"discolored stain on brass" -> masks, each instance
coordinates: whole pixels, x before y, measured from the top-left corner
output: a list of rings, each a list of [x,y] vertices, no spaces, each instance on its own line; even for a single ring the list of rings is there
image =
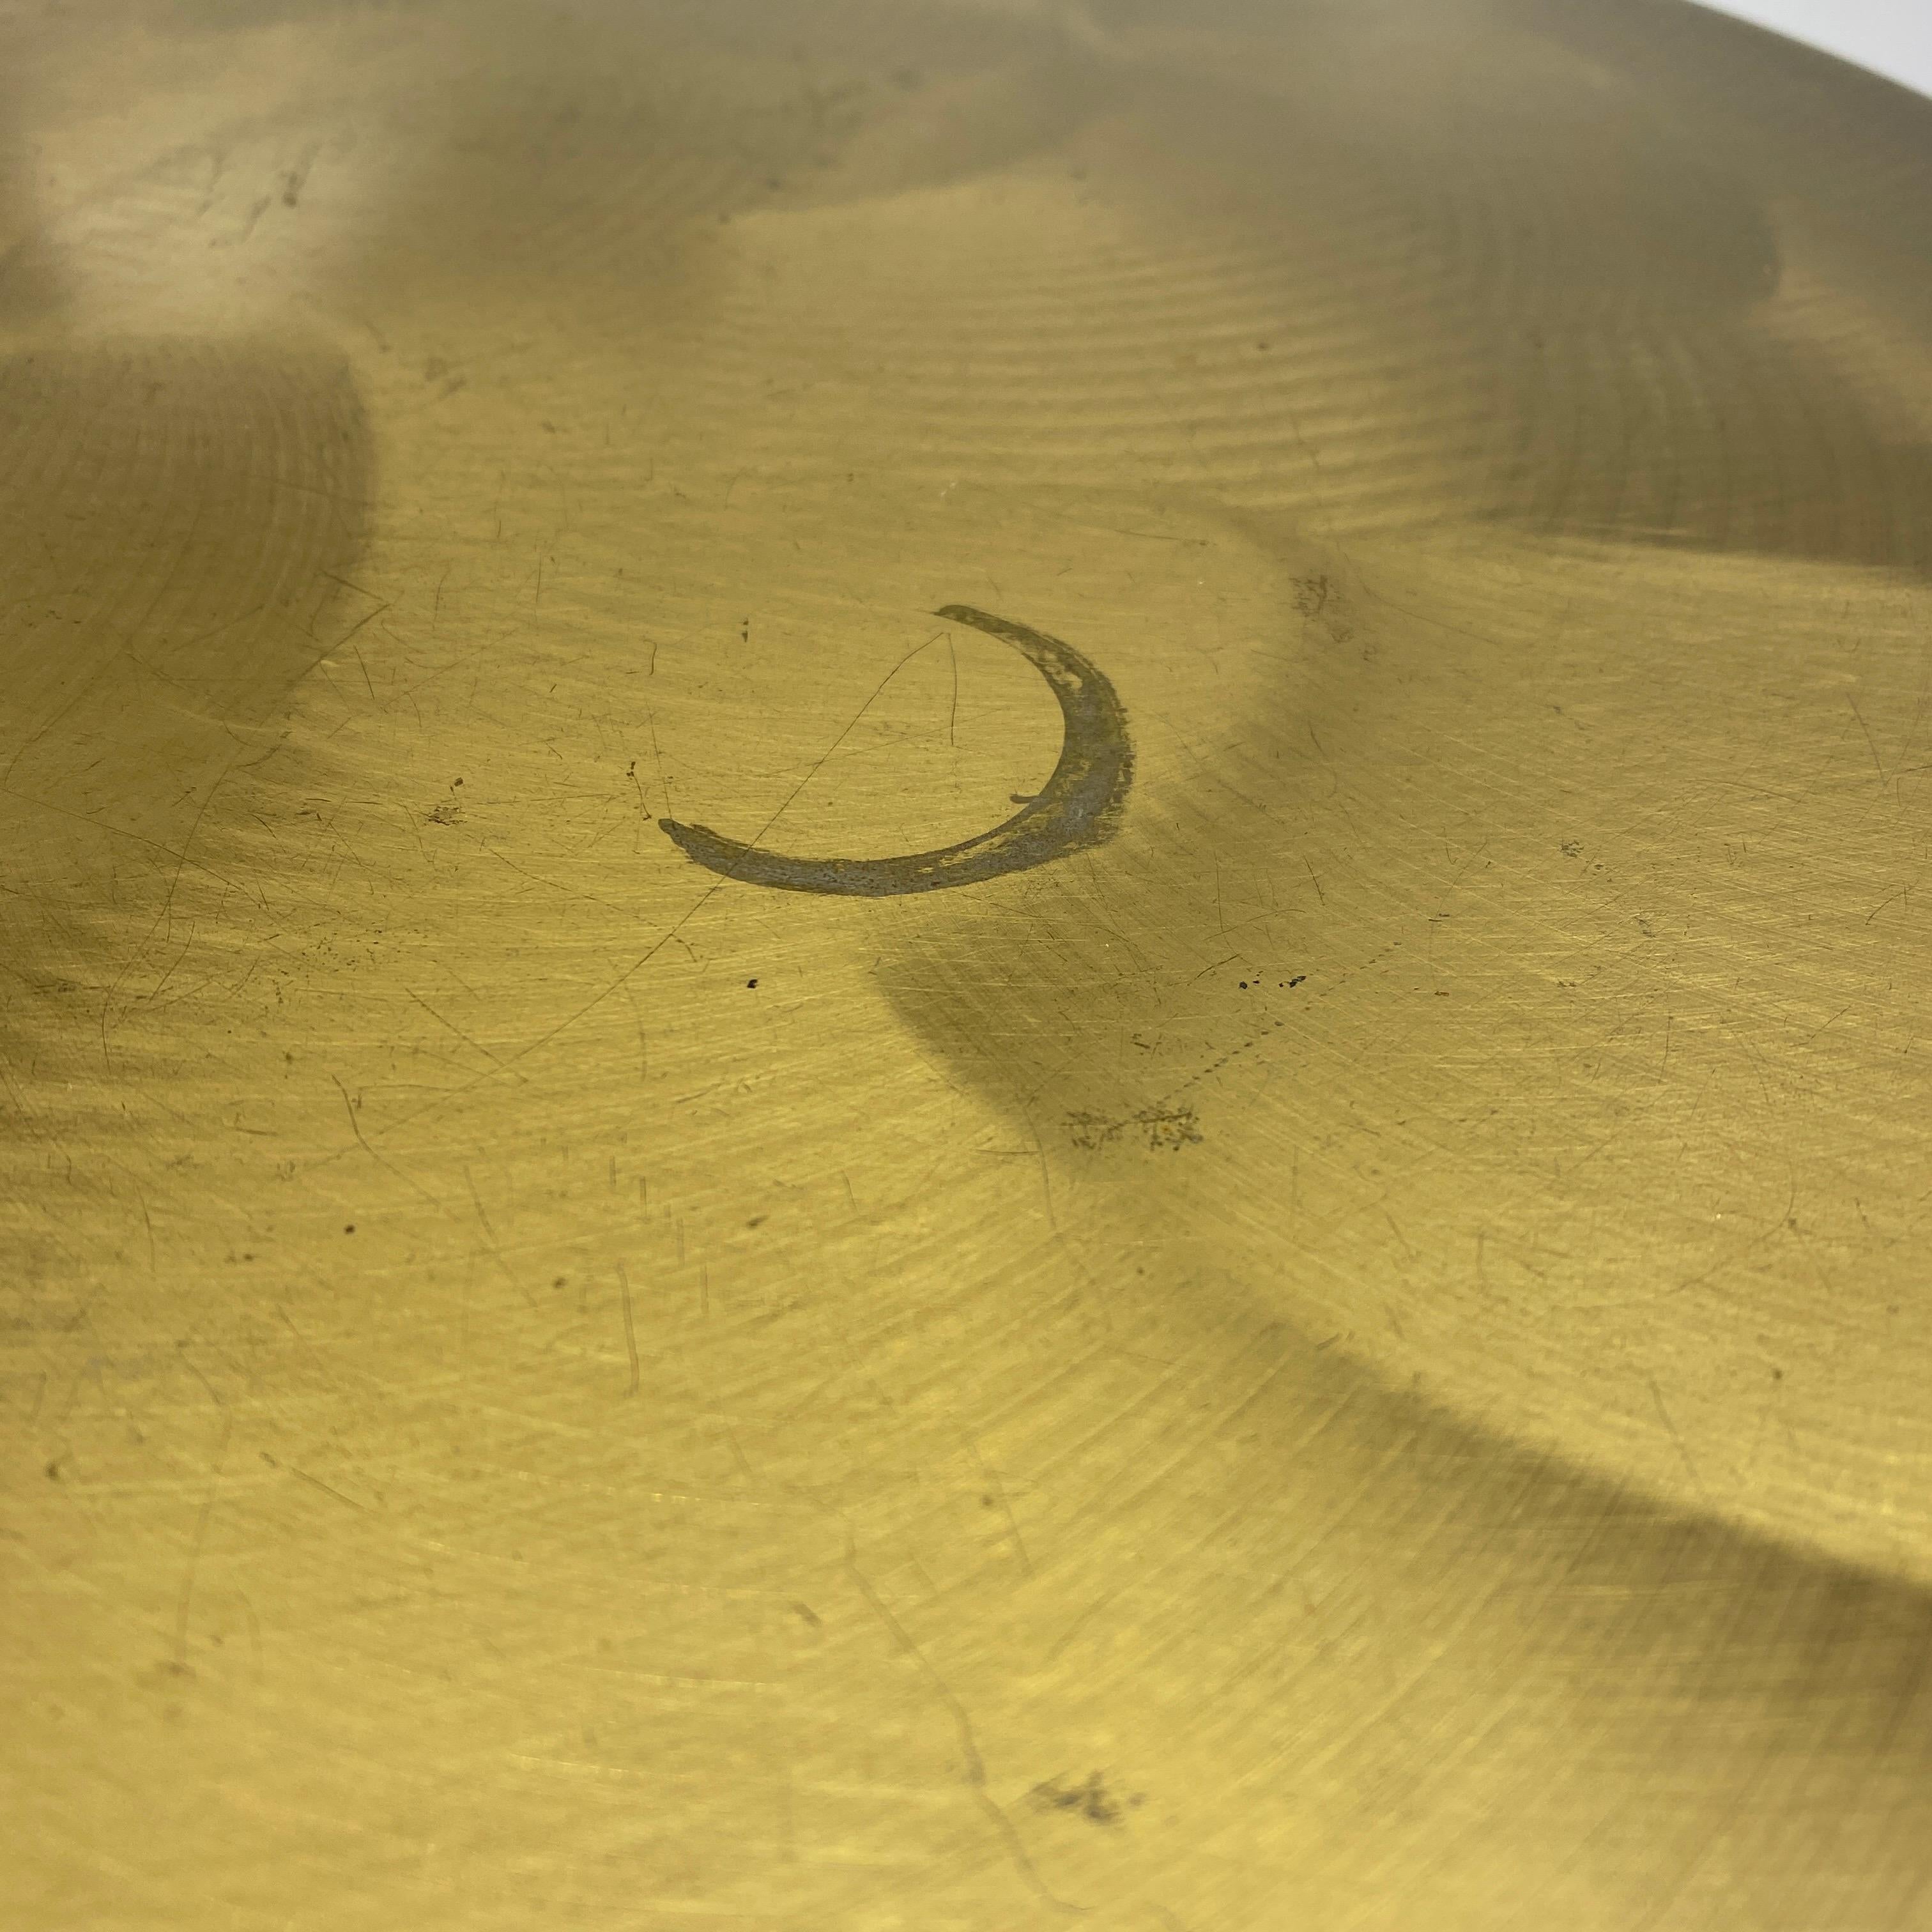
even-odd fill
[[[789,890],[847,896],[886,897],[974,884],[1039,866],[1104,842],[1116,830],[1132,782],[1132,757],[1124,716],[1110,682],[1091,662],[1066,644],[1024,625],[962,604],[948,604],[934,614],[1010,642],[1038,669],[1059,703],[1065,733],[1060,755],[1044,788],[1015,814],[988,832],[932,851],[881,859],[808,859],[784,856],[723,836],[706,827],[662,818],[659,827],[695,862],[736,882]]]

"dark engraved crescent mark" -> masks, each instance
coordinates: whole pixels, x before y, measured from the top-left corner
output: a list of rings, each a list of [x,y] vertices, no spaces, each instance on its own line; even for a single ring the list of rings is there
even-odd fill
[[[963,604],[950,604],[934,613],[943,620],[967,624],[1012,644],[1035,665],[1052,689],[1062,709],[1065,735],[1059,759],[1044,788],[1018,812],[988,832],[950,846],[910,855],[880,859],[816,859],[784,856],[725,837],[704,826],[662,818],[659,826],[691,859],[729,879],[780,890],[857,896],[889,896],[964,886],[1029,868],[1106,841],[1117,828],[1132,776],[1132,755],[1124,712],[1109,680],[1072,646],[1029,627]]]

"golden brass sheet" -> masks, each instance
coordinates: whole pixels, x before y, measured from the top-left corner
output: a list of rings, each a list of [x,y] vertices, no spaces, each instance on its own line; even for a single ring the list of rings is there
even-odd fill
[[[0,30],[0,1892],[20,1932],[1754,1932],[1932,1928],[1932,103],[1714,15],[1606,0],[1045,0],[25,4]]]

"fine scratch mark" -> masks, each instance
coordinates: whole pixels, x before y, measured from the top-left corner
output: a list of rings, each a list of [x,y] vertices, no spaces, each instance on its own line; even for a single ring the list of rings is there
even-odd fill
[[[1676,1444],[1688,1473],[1699,1490],[1708,1495],[1700,1475],[1691,1457],[1682,1435],[1666,1408],[1654,1376],[1646,1377],[1658,1414]]]
[[[487,840],[478,839],[478,848],[513,872],[548,890],[598,907],[602,910],[622,916],[622,909],[592,894],[542,875],[518,862]]]
[[[1849,1004],[1841,1007],[1826,1022],[1806,1037],[1802,1044],[1808,1048],[1827,1030],[1851,1010],[1852,1006]]]
[[[685,826],[670,819],[660,820],[660,825],[686,852],[727,879],[742,876],[744,863],[761,856],[769,864],[771,856],[758,852],[764,838],[818,774],[886,689],[912,660],[946,634],[938,633],[902,657],[874,688],[868,698],[750,842],[741,845],[698,826]],[[710,859],[694,850],[686,835],[695,835],[700,844],[708,840],[740,855],[737,867],[712,864]]]
[[[374,608],[356,622],[333,648],[333,652],[338,652],[348,646],[359,632],[376,617],[392,608],[391,602],[384,602]],[[370,694],[374,697],[372,686]]]
[[[104,675],[123,657],[133,657],[132,642],[142,631],[174,584],[193,544],[206,506],[204,502],[197,501],[187,531],[158,589],[134,624],[121,634],[121,649],[97,665],[62,705],[20,743],[0,777],[0,784],[8,784],[22,758],[87,698]]]
[[[646,716],[652,741],[653,754],[661,787],[664,796],[667,814],[674,812],[658,735],[656,730],[654,714],[646,706]]]
[[[188,857],[212,802],[235,769],[236,760],[231,759],[203,796],[184,839],[162,905],[143,938],[118,975],[102,1006],[100,1030],[104,1061],[112,1066],[110,1036],[112,1008],[120,989],[146,956],[156,934],[164,928],[171,938],[172,908]]]
[[[418,1195],[435,1207],[441,1204],[424,1187],[375,1148],[364,1136],[356,1115],[356,1107],[340,1079],[332,1073],[329,1076],[343,1099],[355,1138],[371,1159],[412,1189]]]
[[[1081,1916],[1093,1909],[1062,1900],[1046,1886],[1009,1816],[988,1791],[986,1774],[969,1716],[958,1698],[872,1586],[858,1563],[855,1546],[848,1531],[844,1566],[856,1589],[899,1649],[916,1664],[951,1715],[957,1732],[966,1780],[977,1802],[1003,1838],[1015,1868],[1037,1897],[1054,1910],[1068,1916]]]
[[[502,1251],[499,1238],[482,1202],[470,1166],[466,1162],[463,1168],[466,1182],[478,1216],[484,1229],[492,1257],[512,1287],[520,1287]]]
[[[83,824],[95,833],[147,848],[178,864],[192,865],[196,871],[213,878],[232,891],[254,897],[266,910],[267,902],[258,889],[231,878],[203,860],[194,858],[162,842],[109,825],[90,815],[17,791],[0,782],[0,792],[30,808]],[[247,770],[254,767],[244,764],[236,769]]]
[[[392,1125],[398,1128],[423,1115],[445,1107],[539,1052],[577,1024],[625,987],[674,940],[686,944],[681,938],[683,931],[723,889],[726,879],[736,875],[729,872],[707,886],[664,932],[649,944],[629,963],[574,1009],[489,1070],[480,1073],[398,1118]],[[856,716],[800,784],[770,818],[764,826],[745,850],[748,852],[754,850],[804,787],[860,720]],[[873,694],[874,699],[907,662],[944,633],[938,633],[902,660]],[[380,1160],[382,1158],[363,1138],[358,1125],[356,1126],[356,1137],[373,1157]],[[1122,781],[1124,790],[1126,774],[1131,772],[1131,757],[1128,753]],[[1041,1154],[1043,1174],[1046,1160],[1042,1146]],[[1051,1180],[1047,1182],[1051,1213]],[[868,699],[866,707],[862,707],[860,717],[874,700]],[[948,611],[940,614],[952,614],[956,607],[948,607]],[[904,862],[889,860],[888,864],[898,865]],[[656,735],[653,721],[652,732],[655,748]],[[352,1108],[351,1111],[352,1124],[355,1124]],[[1044,800],[1048,794],[1043,792],[1040,797]],[[1000,622],[999,620],[988,620],[992,622]],[[1030,811],[1037,808],[1036,806],[1027,808]],[[670,796],[667,784],[667,801]],[[424,1198],[434,1199],[425,1194]]]
[[[178,1674],[188,1674],[188,1643],[193,1592],[232,1434],[232,1415],[225,1412],[222,1437],[194,1534],[188,1562],[177,1601],[173,1665]]]
[[[290,1474],[309,1484],[346,1507],[365,1514],[372,1513],[367,1504],[358,1502],[322,1479],[291,1464],[280,1465]]]
[[[771,826],[812,779],[916,650],[896,665],[758,836],[746,844],[704,826],[665,818],[659,828],[694,861],[727,880],[773,889],[838,896],[884,897],[974,884],[1041,865],[1103,843],[1117,830],[1132,782],[1133,758],[1124,711],[1111,683],[1098,668],[1068,644],[1026,626],[964,604],[948,604],[933,614],[945,621],[965,623],[1013,645],[1040,671],[1062,710],[1064,736],[1059,759],[1044,787],[1015,814],[985,832],[940,848],[884,859],[808,859],[759,850]]]
[[[1053,1666],[1077,1637],[1101,1611],[1111,1604],[1120,1593],[1118,1590],[1107,1592],[1082,1612],[1052,1646],[1042,1660],[1042,1670]]]
[[[486,1058],[500,1066],[502,1064],[496,1055],[432,1006],[412,988],[406,988],[409,997],[441,1024]]]
[[[181,1358],[201,1382],[212,1402],[218,1411],[225,1411],[226,1405],[204,1371],[184,1347],[180,1349]]]
[[[632,1292],[624,1263],[620,1260],[616,1266],[620,1283],[622,1318],[628,1368],[628,1396],[638,1396],[640,1388],[640,1365],[634,1330]]]
[[[254,1682],[258,1689],[261,1686],[263,1676],[261,1634],[259,1619],[250,1599],[245,1594],[238,1592],[249,1629]]]
[[[1089,524],[1075,526],[1106,531],[1128,537],[1162,542],[1184,547],[1196,548],[1210,548],[1213,545],[1208,538],[1179,536],[1156,531],[1126,528],[1120,526]]]
[[[1908,886],[1899,889],[1880,901],[1866,916],[1864,923],[1869,926],[1880,912],[1890,904],[1904,898],[1908,902],[1912,886]]]
[[[1852,694],[1848,692],[1845,695],[1864,736],[1882,785],[1887,782],[1887,776],[1873,735]]]
[[[1172,1111],[1182,1095],[1210,1079],[1237,1059],[1274,1036],[1288,1024],[1291,1016],[1285,1012],[1270,1020],[1264,1028],[1180,1081],[1154,1104],[1156,1108]],[[1364,974],[1378,966],[1401,946],[1401,940],[1390,942],[1352,968],[1346,970],[1310,998],[1325,998]],[[1286,983],[1288,991],[1299,987],[1309,976],[1305,974],[1292,976]]]
[[[994,1498],[1004,1517],[1010,1536],[1024,1575],[1030,1579],[1036,1574],[1002,1480],[997,1471],[987,1462],[976,1441],[968,1436],[968,1442],[976,1464],[992,1487]]]
[[[1052,1182],[1051,1166],[1048,1159],[1045,1142],[1029,1111],[1024,1117],[1037,1154],[1042,1184],[1043,1199],[1049,1226],[1056,1238],[1060,1232]]]
[[[398,1118],[392,1124],[397,1128],[448,1106],[541,1051],[623,988],[674,940],[682,944],[682,931],[722,889],[722,880],[708,886],[672,924],[614,977],[574,1010],[490,1070],[482,1072]],[[382,1159],[364,1140],[362,1144],[374,1158]]]

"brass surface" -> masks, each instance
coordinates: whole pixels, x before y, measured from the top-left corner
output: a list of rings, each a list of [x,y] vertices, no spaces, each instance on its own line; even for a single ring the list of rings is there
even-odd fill
[[[722,4],[22,4],[0,21],[0,1919],[23,1932],[1425,1932],[1932,1927],[1932,104],[1714,16],[1606,0]],[[659,820],[806,860],[886,860],[975,841],[1042,795],[1072,718],[1011,639],[948,606],[1059,640],[1117,692],[1132,758],[1116,824],[998,878],[884,897],[778,890],[692,862]]]

